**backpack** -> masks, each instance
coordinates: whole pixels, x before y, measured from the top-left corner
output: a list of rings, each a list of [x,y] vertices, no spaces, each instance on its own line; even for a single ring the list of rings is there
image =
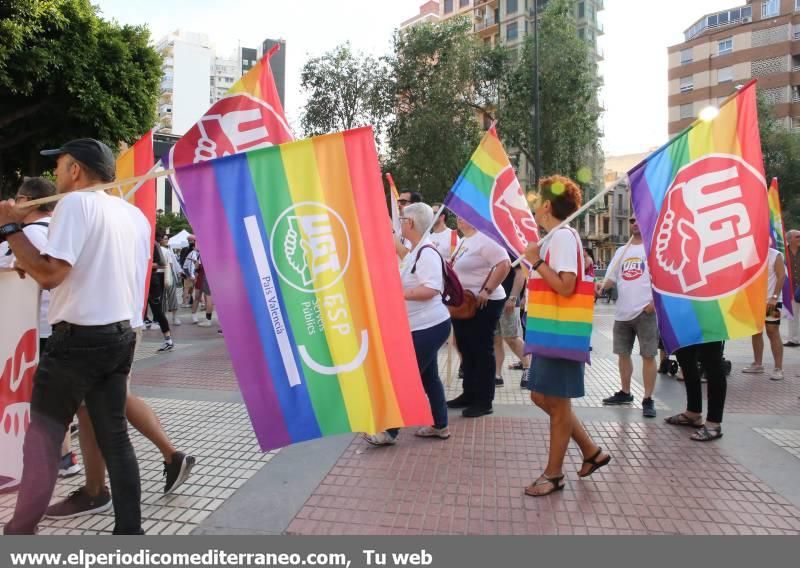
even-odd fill
[[[426,248],[434,250],[439,257],[442,265],[444,288],[442,294],[442,302],[448,306],[460,306],[464,301],[464,290],[456,273],[451,265],[444,260],[433,245],[428,244],[421,246],[417,253],[415,261],[410,274],[415,274],[416,265],[422,251]]]

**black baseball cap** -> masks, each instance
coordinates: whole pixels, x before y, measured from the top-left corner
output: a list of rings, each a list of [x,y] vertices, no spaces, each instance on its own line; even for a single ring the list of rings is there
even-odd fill
[[[69,141],[59,148],[42,150],[40,154],[46,156],[57,156],[63,154],[68,154],[95,172],[105,181],[110,181],[115,179],[115,160],[112,152],[110,148],[102,142],[95,139],[87,138],[82,138]]]

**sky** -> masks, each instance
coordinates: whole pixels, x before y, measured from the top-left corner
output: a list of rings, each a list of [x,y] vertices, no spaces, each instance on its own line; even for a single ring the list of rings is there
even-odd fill
[[[286,113],[291,125],[298,125],[305,98],[300,91],[300,74],[302,66],[309,57],[319,55],[348,40],[354,48],[375,55],[387,54],[391,49],[392,34],[401,22],[417,14],[422,0],[181,0],[92,0],[100,8],[104,17],[126,24],[147,24],[155,40],[176,29],[208,34],[221,56],[233,53],[237,46],[258,47],[265,38],[283,38],[287,41]],[[663,2],[652,0],[605,0],[605,10],[598,15],[606,33],[598,40],[605,58],[600,67],[605,85],[600,95],[605,111],[602,121],[604,153],[614,155],[643,152],[667,141],[667,47],[682,42],[684,31],[704,14],[744,4],[744,0],[671,0]]]

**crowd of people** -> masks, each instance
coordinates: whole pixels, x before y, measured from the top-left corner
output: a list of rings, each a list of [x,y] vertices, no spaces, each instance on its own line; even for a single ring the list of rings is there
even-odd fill
[[[14,199],[0,203],[0,267],[12,267],[36,280],[41,287],[40,362],[34,379],[30,427],[24,443],[23,473],[14,515],[4,528],[6,534],[34,534],[41,517],[67,518],[109,510],[114,495],[115,534],[142,534],[139,468],[127,431],[128,421],[156,446],[164,458],[165,494],[172,491],[187,479],[197,460],[175,448],[152,409],[128,388],[135,349],[150,321],[143,318],[145,302],[164,337],[159,353],[174,349],[170,325],[181,325],[178,306],[191,307],[192,321],[202,327],[212,326],[213,300],[195,239],[176,256],[165,234],[159,234],[153,247],[149,224],[141,212],[125,201],[102,192],[77,191],[114,178],[114,158],[109,148],[94,139],[79,139],[42,153],[56,158],[56,185],[40,178],[26,179]],[[585,362],[555,353],[527,356],[524,343],[528,286],[545,292],[556,313],[573,305],[580,283],[594,280],[593,258],[575,230],[562,222],[581,207],[581,189],[571,179],[555,176],[541,180],[533,214],[541,230],[549,235],[546,243],[530,243],[523,253],[529,272],[501,246],[462,218],[456,219],[457,230],[448,226],[448,214],[441,202],[428,206],[419,192],[400,192],[400,233],[393,236],[412,338],[423,387],[430,405],[433,423],[416,429],[416,437],[449,440],[448,409],[460,409],[464,418],[475,419],[492,413],[496,389],[505,387],[504,350],[508,347],[518,360],[513,367],[521,371],[520,387],[530,391],[531,402],[548,414],[550,426],[548,461],[542,472],[523,492],[537,498],[565,488],[563,463],[570,440],[576,442],[584,461],[576,475],[585,479],[613,459],[591,438],[573,411],[571,400],[585,396]],[[642,412],[647,419],[657,416],[653,396],[658,370],[656,357],[660,344],[651,283],[642,236],[634,216],[630,219],[632,240],[617,251],[595,293],[616,289],[612,351],[617,355],[621,389],[603,401],[607,405],[632,404],[633,346],[638,340],[643,372]],[[665,419],[668,424],[693,427],[692,441],[710,441],[721,437],[727,375],[721,341],[682,348],[676,354],[686,388],[687,410]],[[766,328],[775,364],[770,379],[782,380],[782,346],[779,331],[784,262],[779,252],[770,249]],[[462,392],[448,402],[438,369],[437,354],[451,340],[461,357]],[[87,482],[62,501],[49,505],[58,475],[76,475],[81,469],[70,445],[70,429],[75,417]],[[456,282],[472,303],[467,310],[443,303],[446,290]],[[800,231],[789,234],[791,277],[800,279]],[[371,445],[392,446],[398,442],[398,428],[364,436]],[[762,335],[753,336],[754,362],[743,372],[764,373]],[[49,204],[25,209],[20,204],[57,193],[67,194],[54,208]],[[797,318],[792,325],[786,347],[800,346]],[[704,420],[701,381],[708,382],[708,410]],[[112,491],[104,484],[107,469]]]

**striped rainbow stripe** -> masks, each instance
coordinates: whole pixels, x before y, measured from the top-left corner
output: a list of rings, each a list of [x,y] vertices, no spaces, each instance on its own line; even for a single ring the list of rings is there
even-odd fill
[[[794,316],[792,303],[794,296],[791,273],[791,263],[789,259],[786,235],[782,218],[782,214],[778,186],[778,179],[773,176],[768,192],[768,199],[770,218],[770,247],[779,251],[783,256],[787,271],[782,292],[782,298],[783,310],[793,318]]]
[[[322,436],[356,431],[372,433],[391,427],[432,423],[429,406],[421,384],[409,328],[397,266],[383,196],[381,179],[371,128],[364,128],[257,150],[178,169],[177,175],[184,192],[187,214],[196,233],[231,358],[258,439],[264,450]]]

